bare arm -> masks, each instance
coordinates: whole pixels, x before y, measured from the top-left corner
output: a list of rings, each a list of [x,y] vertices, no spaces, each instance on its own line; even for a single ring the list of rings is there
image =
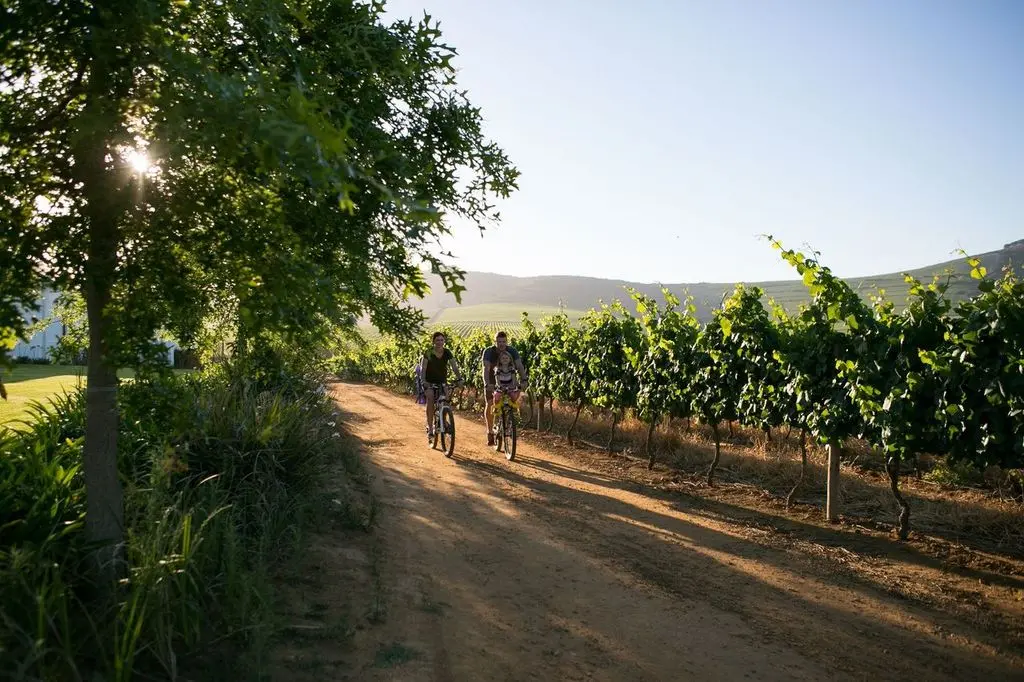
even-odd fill
[[[493,369],[494,365],[486,359],[486,353],[482,359],[483,370],[482,368],[484,385],[489,386],[493,385]]]

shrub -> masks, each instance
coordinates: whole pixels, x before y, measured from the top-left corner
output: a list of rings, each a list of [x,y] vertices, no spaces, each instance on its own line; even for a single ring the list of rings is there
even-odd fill
[[[95,672],[104,679],[127,680],[139,671],[170,678],[209,659],[216,651],[209,644],[218,639],[235,651],[258,652],[268,637],[272,603],[270,572],[295,546],[312,514],[319,508],[317,492],[330,465],[342,453],[331,404],[322,391],[298,390],[312,380],[296,376],[276,385],[244,379],[236,369],[223,368],[205,374],[143,378],[121,385],[120,469],[126,486],[127,572],[115,603],[106,608],[93,602],[83,568],[87,549],[83,541],[85,501],[81,457],[84,428],[83,394],[72,393],[35,407],[32,427],[24,433],[0,433],[0,667],[14,679],[82,679]]]

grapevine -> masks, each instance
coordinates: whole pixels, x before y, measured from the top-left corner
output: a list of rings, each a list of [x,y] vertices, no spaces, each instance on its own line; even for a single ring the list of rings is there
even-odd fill
[[[684,305],[666,290],[661,301],[631,290],[635,315],[618,302],[594,309],[574,324],[564,312],[546,317],[536,324],[525,314],[517,323],[463,323],[443,330],[473,389],[481,389],[480,356],[498,328],[506,330],[528,366],[540,430],[545,400],[574,408],[575,414],[566,434],[571,443],[582,410],[592,406],[612,413],[611,447],[618,421],[629,412],[647,425],[648,467],[655,465],[651,441],[659,420],[696,417],[710,427],[715,447],[706,482],[712,486],[721,454],[721,425],[735,421],[766,434],[782,426],[800,432],[801,473],[787,499],[788,505],[805,477],[808,439],[831,448],[828,518],[834,518],[833,495],[838,489],[838,446],[847,439],[860,438],[884,452],[891,488],[900,510],[897,528],[901,539],[909,534],[910,508],[899,489],[900,466],[925,454],[948,456],[951,462],[965,461],[979,468],[994,464],[1010,469],[1024,466],[1024,285],[1011,270],[993,280],[976,259],[968,259],[979,293],[954,307],[946,295],[950,282],[924,284],[908,276],[909,296],[906,305],[875,296],[871,305],[819,261],[771,241],[809,289],[810,302],[792,314],[764,300],[762,289],[739,285],[702,325],[690,300]],[[384,337],[363,344],[348,357],[349,369],[380,383],[407,390],[415,360],[428,348],[430,331],[413,343]]]

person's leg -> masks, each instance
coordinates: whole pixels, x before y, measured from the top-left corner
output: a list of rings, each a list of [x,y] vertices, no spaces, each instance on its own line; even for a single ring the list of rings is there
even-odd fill
[[[488,445],[493,445],[494,440],[493,436],[494,414],[493,416],[494,393],[494,386],[485,386],[484,392],[485,396],[485,419],[487,431],[487,437]]]
[[[426,417],[428,434],[433,431],[434,423],[435,398],[433,386],[428,386],[425,388],[426,404]]]

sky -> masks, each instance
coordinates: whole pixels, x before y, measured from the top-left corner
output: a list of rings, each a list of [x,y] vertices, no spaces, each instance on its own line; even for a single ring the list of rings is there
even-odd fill
[[[486,134],[504,148],[521,173],[518,191],[500,204],[503,222],[485,233],[458,223],[446,243],[462,269],[524,276],[566,274],[649,282],[754,281],[796,276],[759,235],[773,234],[789,247],[814,249],[839,276],[858,276],[905,270],[955,258],[957,249],[981,253],[1024,237],[1024,2],[985,0],[618,0],[388,0],[388,13],[403,17],[429,15],[440,20],[444,41],[457,49],[458,82],[483,111]]]

